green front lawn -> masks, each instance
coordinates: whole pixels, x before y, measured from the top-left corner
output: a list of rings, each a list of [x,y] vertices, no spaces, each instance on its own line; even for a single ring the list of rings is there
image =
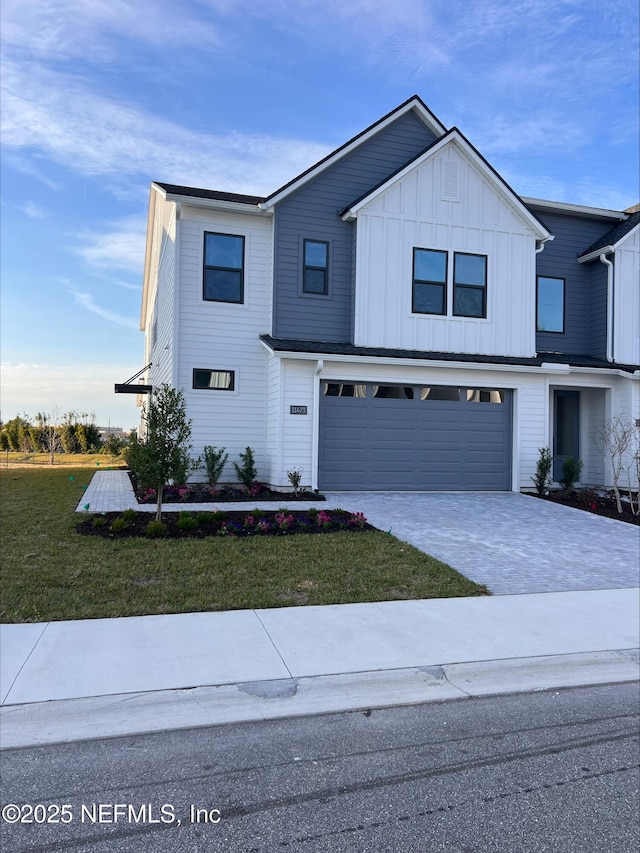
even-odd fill
[[[450,567],[383,532],[351,532],[242,539],[218,537],[200,540],[125,539],[116,541],[78,535],[74,528],[80,517],[73,512],[83,494],[82,483],[89,483],[96,467],[86,468],[52,468],[0,470],[0,525],[2,557],[0,621],[9,623],[235,609],[465,596],[486,594],[485,588],[466,579]]]

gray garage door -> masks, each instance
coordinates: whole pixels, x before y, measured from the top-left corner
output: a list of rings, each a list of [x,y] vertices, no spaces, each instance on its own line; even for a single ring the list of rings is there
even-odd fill
[[[323,381],[321,388],[319,460],[319,486],[323,489],[448,490],[508,490],[511,486],[511,424],[512,392],[506,389],[483,389],[467,387],[344,383]]]

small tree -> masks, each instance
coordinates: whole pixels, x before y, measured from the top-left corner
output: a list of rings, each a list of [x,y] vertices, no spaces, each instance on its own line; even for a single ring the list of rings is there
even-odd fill
[[[622,513],[622,506],[619,485],[620,478],[625,466],[627,454],[633,452],[638,428],[630,421],[619,416],[615,416],[597,431],[597,441],[600,447],[606,455],[611,466],[612,476],[612,484],[616,502],[617,512]]]
[[[37,419],[41,427],[41,444],[44,451],[49,454],[49,464],[53,466],[55,454],[60,453],[63,449],[61,440],[58,431],[59,409],[55,408],[51,414],[38,414]]]
[[[155,488],[157,497],[156,520],[161,522],[161,512],[164,487],[170,480],[180,481],[186,474],[190,468],[191,432],[191,420],[186,417],[186,405],[183,392],[175,389],[167,384],[162,384],[152,393],[142,417],[146,424],[146,436],[144,442],[132,442],[129,447],[128,462],[141,484]]]
[[[552,480],[550,475],[552,464],[552,455],[549,447],[539,448],[539,458],[536,467],[536,474],[531,478],[534,483],[538,495],[544,496],[551,485]]]
[[[112,433],[109,433],[104,440],[102,445],[101,452],[107,455],[114,457],[120,456],[125,444],[121,437]]]

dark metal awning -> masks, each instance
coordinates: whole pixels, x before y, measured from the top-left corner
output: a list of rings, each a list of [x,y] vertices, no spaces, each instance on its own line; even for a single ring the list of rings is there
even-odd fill
[[[148,394],[152,392],[152,385],[144,384],[130,384],[143,373],[151,367],[153,363],[149,363],[124,383],[116,383],[114,387],[115,393],[136,394]]]

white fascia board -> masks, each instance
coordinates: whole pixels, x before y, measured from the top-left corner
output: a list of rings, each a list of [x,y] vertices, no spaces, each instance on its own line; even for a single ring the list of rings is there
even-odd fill
[[[578,258],[578,263],[585,263],[594,260],[599,259],[600,255],[605,254],[609,254],[614,251],[614,247],[612,245],[608,245],[600,248],[592,252],[587,255],[582,256]]]
[[[426,151],[366,196],[350,207],[341,217],[345,221],[355,219],[360,209],[402,179],[413,170],[419,167],[449,144],[457,145],[466,157],[470,159],[478,170],[500,195],[511,205],[517,209],[519,213],[530,225],[536,234],[537,239],[543,242],[552,239],[552,235],[529,210],[523,202],[508,186],[498,179],[494,173],[461,134],[456,129],[452,129],[442,138],[435,143]]]
[[[522,201],[528,205],[545,209],[591,216],[595,218],[617,219],[621,221],[627,219],[629,214],[616,210],[604,209],[573,204],[539,199],[528,197],[522,197]]]
[[[241,213],[265,216],[266,215],[272,215],[273,211],[265,209],[258,205],[240,203],[182,195],[172,194],[167,194],[166,199],[171,202],[202,209]]]
[[[149,200],[145,249],[145,257],[143,277],[143,287],[141,308],[140,323],[139,327],[140,331],[145,331],[147,317],[150,270],[154,217],[155,219],[156,192],[161,190],[156,184],[152,183]]]
[[[464,362],[405,358],[367,357],[360,356],[288,351],[274,351],[263,341],[263,345],[272,356],[282,359],[306,360],[315,362],[324,361],[325,371],[328,364],[340,363],[357,364],[368,366],[384,366],[417,367],[467,369],[466,370],[538,373],[544,372],[541,366],[518,365],[491,363]],[[568,373],[570,370],[562,371],[553,370],[557,373]]]
[[[448,132],[445,128],[418,98],[414,97],[360,134],[354,137],[351,141],[340,147],[299,176],[260,205],[267,210],[298,189],[307,182],[367,141],[402,116],[412,110],[416,112],[427,127],[437,136],[441,136]]]
[[[599,371],[596,368],[582,367],[575,366],[570,368],[570,373],[584,373],[593,375],[595,372],[607,377],[611,376],[623,378],[632,381],[640,381],[640,371],[637,370],[631,373],[613,368],[606,369],[606,367]]]

